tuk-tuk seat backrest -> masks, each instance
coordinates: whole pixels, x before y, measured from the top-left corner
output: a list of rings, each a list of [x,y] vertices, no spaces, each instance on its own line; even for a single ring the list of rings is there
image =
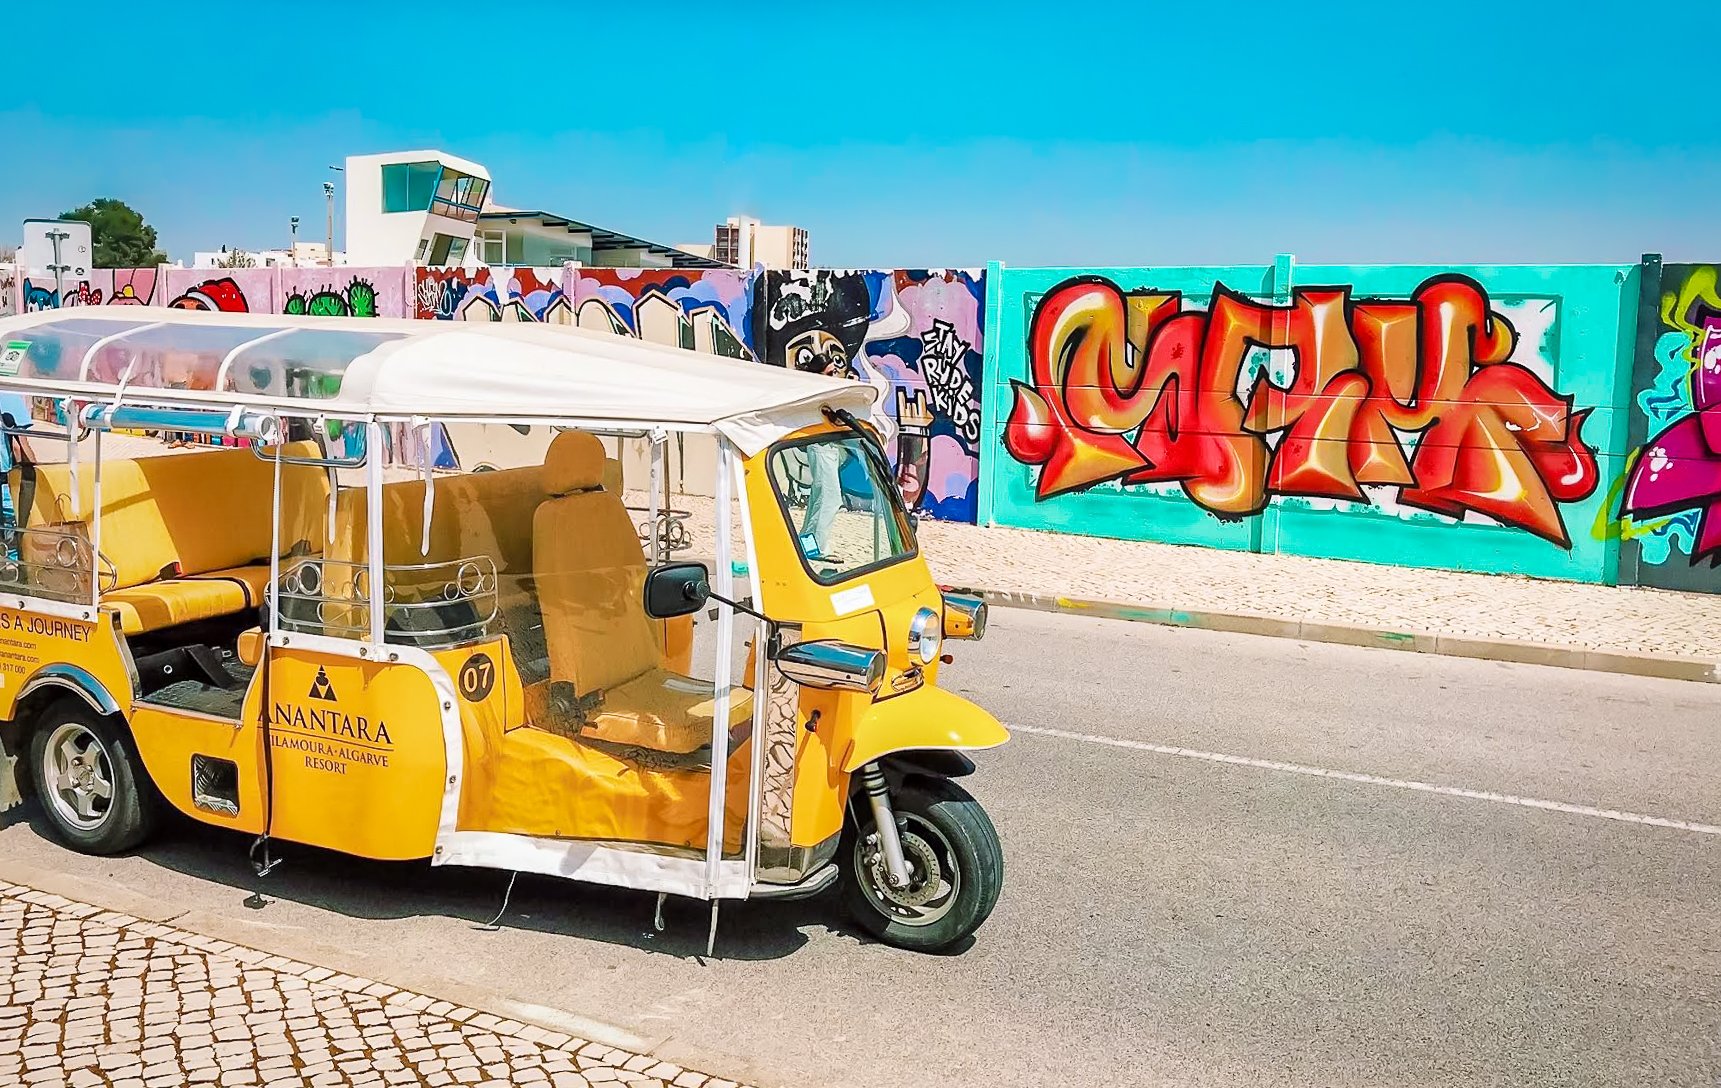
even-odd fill
[[[540,465],[502,470],[435,477],[429,551],[423,552],[423,511],[425,482],[421,477],[383,485],[383,561],[388,564],[440,563],[479,556],[491,557],[500,575],[526,575],[532,571],[532,520],[538,505],[546,495]],[[367,560],[366,533],[367,499],[363,487],[344,490],[337,496],[334,541],[328,549],[328,558],[359,563]]]
[[[243,448],[105,460],[102,465],[102,551],[116,572],[113,585],[102,593],[102,605],[114,612],[122,632],[133,635],[195,621],[240,614],[256,608],[265,600],[272,540],[274,464]],[[327,476],[320,468],[282,464],[281,554],[316,552],[322,543],[328,492]],[[66,464],[36,464],[34,489],[24,528],[80,524],[87,532],[94,513],[95,465],[80,465],[76,513],[72,499],[71,468]],[[289,443],[285,456],[315,456],[315,443]],[[23,473],[15,469],[10,483],[18,495]]]
[[[267,564],[272,541],[274,464],[243,447],[129,459],[104,460],[102,467],[102,549],[117,569],[116,590],[160,581],[164,572],[176,564],[185,576]],[[321,550],[329,484],[324,470],[315,467],[282,465],[282,552]],[[26,528],[90,521],[93,516],[95,466],[85,461],[79,469],[77,514],[73,512],[70,465],[39,463]],[[288,456],[316,456],[315,443],[290,443],[283,452]],[[13,494],[19,494],[19,475],[13,470]]]
[[[603,487],[608,467],[601,442],[592,434],[570,431],[557,435],[546,454],[542,480],[548,495],[538,507],[533,520],[533,563],[552,680],[570,682],[579,696],[619,686],[657,667],[660,655],[657,633],[643,609],[645,554],[621,497]]]

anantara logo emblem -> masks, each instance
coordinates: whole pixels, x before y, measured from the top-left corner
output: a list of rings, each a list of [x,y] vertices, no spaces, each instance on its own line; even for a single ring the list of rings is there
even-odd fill
[[[320,666],[309,692],[309,698],[325,701],[337,701],[337,697],[324,668]]]

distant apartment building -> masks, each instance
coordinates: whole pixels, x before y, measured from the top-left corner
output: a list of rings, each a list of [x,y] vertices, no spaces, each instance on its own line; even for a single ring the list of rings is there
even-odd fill
[[[731,216],[715,227],[713,244],[689,243],[678,248],[723,264],[738,267],[751,267],[758,263],[770,268],[807,268],[810,263],[809,234],[801,227],[767,225],[752,217]]]

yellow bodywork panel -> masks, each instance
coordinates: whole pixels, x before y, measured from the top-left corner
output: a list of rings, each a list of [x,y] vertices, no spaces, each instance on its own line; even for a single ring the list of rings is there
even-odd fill
[[[123,713],[129,709],[133,697],[131,676],[110,614],[98,612],[94,620],[71,619],[23,609],[0,608],[0,721],[15,717],[18,696],[26,684],[47,666],[71,666],[82,671],[109,694]]]
[[[281,838],[375,859],[400,860],[429,857],[433,852],[447,770],[440,702],[435,686],[423,670],[411,664],[368,661],[288,646],[271,648],[265,682],[253,684],[246,701],[245,721],[257,721],[267,699],[275,812],[271,832]]]
[[[131,731],[148,775],[162,795],[181,812],[203,822],[253,834],[263,832],[265,807],[262,791],[260,730],[254,718],[248,717],[237,723],[161,707],[137,705],[130,718]],[[196,807],[192,777],[192,756],[201,755],[232,761],[238,768],[238,812],[232,816]]]

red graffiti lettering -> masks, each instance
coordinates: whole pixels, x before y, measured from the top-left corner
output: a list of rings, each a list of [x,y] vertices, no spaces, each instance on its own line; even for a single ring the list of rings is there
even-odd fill
[[[1570,547],[1559,505],[1589,496],[1599,480],[1594,456],[1579,434],[1585,416],[1528,369],[1510,361],[1517,335],[1477,283],[1448,275],[1424,282],[1408,301],[1353,300],[1347,286],[1297,289],[1288,306],[1266,305],[1217,285],[1208,311],[1184,311],[1178,292],[1123,292],[1112,282],[1092,277],[1063,282],[1044,297],[1034,312],[1029,335],[1029,382],[1013,382],[1016,396],[1003,438],[1011,456],[1040,468],[1036,496],[1042,500],[1111,480],[1129,484],[1177,482],[1192,500],[1221,518],[1257,514],[1275,494],[1371,502],[1364,485],[1396,486],[1398,503],[1458,518],[1472,511]],[[1296,362],[1288,384],[1277,385],[1261,372],[1245,385],[1244,369],[1256,348],[1290,350]]]

